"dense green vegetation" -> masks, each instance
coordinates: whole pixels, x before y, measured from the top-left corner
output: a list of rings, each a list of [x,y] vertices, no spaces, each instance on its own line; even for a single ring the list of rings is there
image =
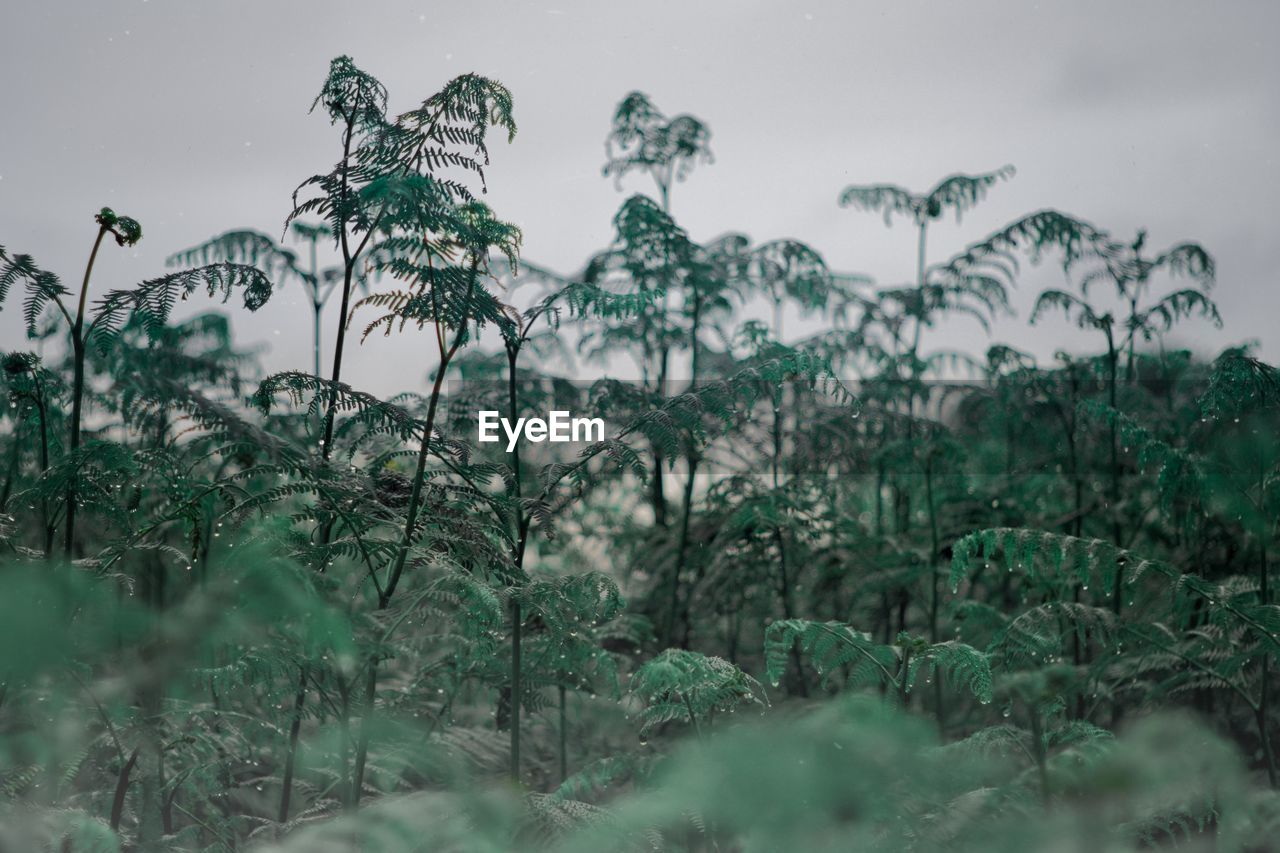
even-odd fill
[[[1155,251],[1064,212],[1037,210],[942,261],[928,257],[929,224],[980,205],[1014,170],[949,177],[922,195],[891,185],[845,187],[832,214],[906,220],[918,233],[917,278],[894,288],[830,269],[812,246],[733,234],[699,245],[671,216],[679,182],[711,161],[709,128],[691,116],[668,117],[639,92],[621,101],[608,136],[606,175],[655,190],[625,198],[614,220],[615,240],[568,277],[521,259],[521,232],[479,200],[493,140],[516,136],[512,96],[499,82],[467,74],[400,114],[378,81],[344,58],[334,60],[312,111],[328,118],[337,163],[296,190],[283,239],[240,229],[171,256],[172,273],[109,293],[93,287],[94,257],[143,238],[138,221],[101,209],[84,273],[73,288],[28,256],[0,247],[0,304],[23,311],[33,350],[5,345],[0,477],[0,850],[824,850],[1273,849],[1280,827],[1273,664],[1280,650],[1280,616],[1269,584],[1280,510],[1280,375],[1241,346],[1207,360],[1162,345],[1175,323],[1217,323],[1212,257],[1193,242]],[[929,351],[925,331],[960,315],[990,322],[1029,263],[1061,268],[1064,283],[1041,294],[1028,321],[1063,313],[1080,327],[1079,348],[1046,364],[1000,344],[980,356]],[[314,308],[314,363],[262,378],[254,356],[236,348],[231,317],[300,286]],[[564,452],[475,442],[478,410],[540,416],[553,406],[608,421],[606,439]],[[419,342],[428,385],[382,400],[344,382],[343,355],[394,333]],[[570,381],[588,360],[639,380]],[[178,301],[208,297],[229,309],[173,316]],[[787,313],[810,317],[802,336],[784,333]]]

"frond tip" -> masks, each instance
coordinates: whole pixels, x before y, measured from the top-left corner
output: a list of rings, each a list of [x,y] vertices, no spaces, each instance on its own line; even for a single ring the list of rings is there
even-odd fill
[[[103,207],[95,217],[95,220],[103,230],[112,233],[119,246],[133,246],[142,239],[142,229],[137,220],[127,217],[117,215],[111,208]]]

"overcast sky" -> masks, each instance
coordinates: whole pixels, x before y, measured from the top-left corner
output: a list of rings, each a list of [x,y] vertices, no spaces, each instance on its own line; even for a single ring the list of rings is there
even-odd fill
[[[104,251],[94,283],[97,293],[158,274],[167,254],[234,226],[279,233],[295,185],[338,159],[337,138],[325,117],[306,113],[333,56],[345,53],[388,85],[394,110],[413,107],[453,75],[473,71],[502,80],[514,93],[519,132],[513,144],[494,145],[488,202],[524,229],[527,258],[570,272],[611,238],[610,219],[625,196],[601,175],[604,139],[615,103],[631,89],[645,90],[668,113],[690,112],[710,125],[715,160],[675,189],[672,212],[698,241],[735,229],[760,240],[786,236],[807,240],[838,269],[864,272],[889,285],[911,277],[915,239],[905,222],[886,230],[878,216],[838,209],[836,195],[848,183],[890,181],[923,191],[946,174],[1015,165],[1019,172],[958,226],[950,219],[937,228],[930,257],[936,260],[1027,211],[1056,206],[1129,238],[1138,226],[1150,229],[1149,247],[1195,238],[1217,257],[1223,331],[1190,320],[1169,341],[1210,353],[1230,343],[1258,339],[1264,358],[1280,361],[1280,290],[1274,273],[1276,221],[1280,4],[1272,2],[743,2],[378,2],[53,2],[7,3],[0,26],[0,243],[77,284],[94,234],[93,213],[104,204],[142,221],[146,238],[134,249]],[[284,291],[255,317],[237,316],[239,340],[269,345],[268,368],[309,367],[309,322],[301,291]],[[423,340],[371,341],[348,355],[352,384],[382,393],[418,386],[431,354]],[[1049,356],[1057,346],[1083,346],[1082,333],[1061,323],[1028,330],[1024,321],[1036,286],[1060,281],[1048,271],[1030,277],[1015,300],[1022,317],[998,324],[993,337]],[[931,336],[930,344],[983,351],[989,342],[975,325],[959,320]],[[0,349],[21,348],[20,298],[11,297],[0,316]],[[649,189],[638,176],[625,189]]]

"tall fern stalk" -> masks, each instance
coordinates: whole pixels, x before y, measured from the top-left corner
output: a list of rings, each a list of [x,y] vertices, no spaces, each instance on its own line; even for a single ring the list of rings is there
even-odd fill
[[[85,311],[90,279],[99,248],[109,229],[107,222],[101,222],[83,276],[75,321],[71,331],[73,362],[72,408],[70,426],[69,452],[74,456],[80,447],[84,384],[85,352],[83,337]],[[69,559],[72,555],[75,532],[77,498],[73,479],[66,490],[64,516],[64,555]]]
[[[512,591],[510,600],[511,646],[510,705],[511,709],[510,732],[510,774],[513,781],[519,784],[521,763],[521,715],[523,702],[522,663],[524,617],[519,595],[524,576],[524,561],[531,522],[523,508],[523,478],[519,442],[512,450],[514,534]],[[508,368],[507,398],[508,416],[511,422],[516,422],[519,416],[517,389],[517,368],[520,351],[528,330],[520,330],[517,334],[507,336],[505,344]],[[560,699],[563,703],[563,687]],[[563,713],[560,723],[563,729]]]
[[[422,503],[422,492],[444,380],[453,359],[466,338],[472,309],[472,301],[479,275],[480,255],[475,255],[470,263],[467,286],[452,342],[447,341],[448,328],[444,316],[433,317],[439,360],[429,395],[403,531],[393,559],[386,573],[384,582],[379,586],[376,574],[370,575],[377,587],[377,606],[379,610],[387,609],[401,580],[411,546],[415,540]],[[362,787],[372,725],[377,682],[378,659],[372,656],[368,658],[363,702],[365,714],[355,755],[348,804],[353,809],[358,806]],[[513,618],[518,616],[518,604],[513,611]]]
[[[75,458],[81,444],[81,429],[85,380],[85,342],[84,337],[86,308],[90,282],[100,246],[108,233],[113,234],[119,246],[132,245],[141,238],[141,229],[134,220],[117,216],[107,207],[94,217],[99,226],[82,279],[76,316],[70,332],[73,362],[72,409],[69,430],[69,454]],[[74,472],[66,489],[64,519],[64,554],[69,560],[73,555],[77,502]]]
[[[1280,782],[1274,747],[1270,730],[1271,654],[1265,649],[1260,655],[1260,676],[1259,695],[1256,713],[1257,724],[1270,785],[1275,789]],[[1269,577],[1268,550],[1265,541],[1260,543],[1259,564],[1259,597],[1263,608],[1271,606],[1271,597]]]
[[[682,114],[668,119],[643,92],[630,92],[622,101],[614,113],[611,131],[606,141],[607,161],[602,172],[619,182],[628,172],[639,171],[649,176],[658,192],[660,209],[669,217],[672,185],[679,180],[683,180],[698,162],[710,162],[712,157],[709,145],[710,131],[702,121],[690,115]],[[656,526],[667,527],[667,505],[664,476],[665,460],[662,448],[656,445],[653,449],[653,469],[650,498]],[[656,389],[659,395],[667,395],[671,352],[668,342],[663,338],[656,345]],[[668,279],[664,284],[658,329],[665,329],[676,282]],[[664,259],[664,266],[669,267],[670,257]],[[694,470],[689,470],[689,478],[694,478]],[[670,642],[669,630],[665,635]]]
[[[327,461],[331,456],[337,404],[337,384],[341,379],[346,331],[348,327],[355,268],[366,243],[373,233],[371,228],[352,249],[349,226],[345,213],[340,213],[336,228],[342,256],[342,284],[330,380],[333,386],[325,413],[321,447],[322,458]],[[341,176],[340,199],[344,210],[350,197],[349,178],[355,122],[355,106],[345,115],[342,137],[342,155],[339,165]]]

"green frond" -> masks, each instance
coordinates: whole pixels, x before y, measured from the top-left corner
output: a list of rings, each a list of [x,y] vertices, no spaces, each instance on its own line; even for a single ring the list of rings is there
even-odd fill
[[[10,255],[0,245],[0,309],[14,284],[22,282],[27,290],[23,310],[24,320],[29,336],[36,337],[39,317],[50,304],[58,308],[69,326],[73,321],[61,301],[61,297],[70,295],[70,291],[62,285],[57,276],[37,267],[32,257],[26,254]]]
[[[718,712],[729,712],[743,705],[764,705],[763,695],[758,682],[724,659],[678,649],[667,649],[641,666],[632,676],[629,691],[643,701],[641,734],[645,735],[664,723],[679,722],[690,724],[696,729],[711,715]]]
[[[841,623],[791,619],[772,622],[765,632],[766,674],[773,686],[778,685],[792,658],[792,649],[797,648],[805,655],[826,683],[832,682],[838,676],[846,686],[885,685],[897,686],[898,652],[892,647],[876,643],[866,634]]]
[[[841,193],[838,200],[841,207],[854,207],[862,210],[874,212],[878,211],[883,213],[885,224],[889,226],[893,214],[915,216],[918,204],[916,198],[907,190],[899,186],[890,184],[878,184],[874,185],[853,185],[845,188]]]
[[[311,111],[323,106],[332,123],[350,122],[364,129],[377,128],[384,120],[388,95],[386,88],[376,78],[358,68],[349,56],[339,56],[331,61],[329,71],[321,90],[312,103]]]
[[[1063,653],[1069,638],[1073,636],[1086,645],[1091,642],[1107,645],[1112,642],[1118,631],[1117,619],[1109,609],[1071,601],[1052,601],[1028,609],[1011,620],[995,634],[990,647],[991,653],[1007,665],[1018,666],[1026,665],[1035,666],[1052,661]]]
[[[1228,349],[1214,361],[1208,385],[1197,403],[1203,418],[1237,417],[1247,411],[1274,409],[1280,405],[1280,371],[1238,349]]]
[[[441,90],[424,101],[420,107],[400,115],[396,121],[396,129],[402,132],[390,136],[395,159],[416,171],[422,169],[432,174],[450,167],[473,171],[484,182],[484,168],[490,162],[486,139],[490,126],[506,130],[508,142],[514,139],[516,126],[513,116],[513,101],[510,91],[499,82],[476,74],[464,74],[449,81]],[[469,198],[469,193],[462,192],[462,198]]]
[[[289,277],[306,279],[308,275],[299,267],[297,254],[282,246],[269,235],[249,229],[237,229],[224,232],[201,243],[170,255],[166,259],[166,266],[187,265],[205,265],[221,262],[234,262],[258,268],[270,278],[280,280]],[[304,227],[304,223],[294,222],[295,228]]]
[[[989,189],[1001,181],[1010,179],[1017,173],[1013,165],[1006,165],[994,171],[972,175],[958,174],[944,179],[927,194],[925,202],[925,211],[932,218],[938,217],[943,209],[954,209],[958,222],[963,214],[984,199]]]
[[[262,271],[254,267],[227,261],[181,271],[145,281],[134,289],[111,291],[95,303],[92,321],[85,336],[105,352],[115,339],[126,319],[132,318],[153,338],[160,335],[178,301],[184,301],[201,289],[211,298],[220,297],[225,303],[236,290],[241,290],[244,308],[254,312],[266,304],[272,293],[272,283]]]
[[[912,689],[918,682],[919,675],[923,672],[927,678],[935,670],[945,675],[948,681],[966,689],[984,705],[989,704],[993,698],[993,686],[990,656],[966,644],[956,641],[946,641],[928,645],[922,652],[913,655],[908,665],[907,688]]]
[[[336,411],[353,415],[364,426],[389,428],[402,438],[409,438],[421,432],[424,425],[404,409],[383,401],[373,395],[353,389],[345,383],[332,381],[296,370],[267,376],[249,400],[264,414],[270,413],[275,398],[284,395],[294,406],[306,404],[308,415],[317,416],[329,405],[334,406]]]
[[[1143,333],[1145,337],[1149,337],[1152,331],[1169,331],[1180,320],[1197,314],[1209,320],[1218,328],[1222,328],[1222,319],[1215,304],[1200,290],[1184,289],[1167,294],[1133,319],[1135,330]]]
[[[996,171],[974,175],[958,174],[947,177],[925,194],[916,195],[899,186],[891,184],[853,185],[844,189],[839,197],[840,207],[854,207],[862,210],[882,212],[886,225],[890,225],[893,214],[909,216],[919,225],[939,217],[945,209],[953,209],[958,220],[985,197],[990,187],[1001,181],[1014,177],[1015,169],[1007,164]]]
[[[613,117],[611,132],[606,142],[607,161],[603,171],[605,176],[613,175],[618,182],[629,172],[636,169],[651,172],[664,196],[672,179],[684,180],[698,162],[711,162],[713,158],[709,147],[710,131],[704,123],[690,115],[682,114],[668,120],[644,93],[636,91],[628,94],[620,103]]]
[[[998,561],[1009,572],[1017,571],[1033,579],[1053,586],[1094,584],[1105,590],[1111,590],[1116,574],[1122,574],[1128,583],[1144,574],[1152,563],[1132,556],[1129,552],[1101,539],[1085,539],[1050,532],[1020,528],[993,528],[975,532],[963,537],[954,544],[951,574],[953,592],[973,568],[973,563],[980,558],[988,562]]]

